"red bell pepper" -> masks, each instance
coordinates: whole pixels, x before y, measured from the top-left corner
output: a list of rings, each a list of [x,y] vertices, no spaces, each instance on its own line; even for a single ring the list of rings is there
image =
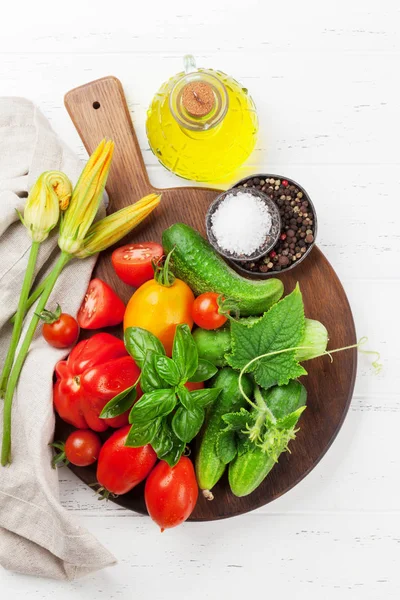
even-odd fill
[[[127,424],[129,411],[115,418],[103,419],[99,418],[100,413],[109,400],[135,383],[140,375],[140,370],[132,358],[128,354],[122,341],[107,333],[100,333],[77,344],[70,354],[67,360],[59,361],[56,366],[55,371],[57,379],[53,391],[53,398],[55,410],[63,420],[78,428],[89,428],[98,432],[106,430],[109,426],[117,428]],[[142,393],[138,385],[137,390],[139,398]]]

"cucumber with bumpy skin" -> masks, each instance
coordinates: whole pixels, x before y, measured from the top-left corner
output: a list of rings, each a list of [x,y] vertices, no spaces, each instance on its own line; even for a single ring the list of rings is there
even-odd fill
[[[206,330],[198,327],[192,334],[192,335],[197,347],[199,357],[207,360],[218,367],[222,367],[228,365],[225,356],[231,349],[231,343],[230,324],[228,323],[221,328],[214,330]]]
[[[222,258],[198,232],[186,224],[177,223],[165,230],[162,236],[162,243],[166,254],[175,248],[173,255],[173,271],[176,277],[180,278],[188,284],[196,295],[206,292],[216,292],[236,302],[242,316],[259,315],[265,312],[282,297],[284,289],[281,281],[274,278],[261,281],[250,280],[241,276],[228,266]]]
[[[217,441],[221,430],[224,426],[222,416],[230,412],[235,412],[246,405],[246,401],[240,392],[238,384],[239,378],[239,373],[229,367],[221,369],[214,379],[212,387],[223,389],[217,399],[208,411],[207,417],[199,438],[195,463],[197,480],[200,488],[207,499],[212,500],[213,496],[210,491],[220,479],[225,471],[226,465],[219,457],[217,453]],[[246,394],[250,395],[253,388],[252,380],[245,374],[242,378],[242,385]]]
[[[238,444],[238,455],[230,462],[228,477],[231,490],[235,496],[240,497],[249,495],[261,484],[278,461],[280,455],[287,450],[289,442],[296,438],[297,423],[305,408],[307,394],[304,386],[297,381],[290,381],[287,385],[274,387],[261,393],[256,385],[255,392],[255,401],[257,406],[251,409],[249,422],[238,433],[246,442],[241,450]]]

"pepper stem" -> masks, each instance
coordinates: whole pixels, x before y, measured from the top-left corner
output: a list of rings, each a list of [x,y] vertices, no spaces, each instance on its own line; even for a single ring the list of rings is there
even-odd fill
[[[17,346],[20,338],[25,314],[27,309],[26,307],[30,289],[31,288],[40,242],[32,242],[27,266],[20,295],[13,329],[10,344],[3,368],[0,380],[0,396],[4,397],[13,363]]]
[[[38,315],[34,313],[19,352],[16,359],[9,378],[4,401],[3,424],[3,435],[1,455],[1,464],[4,466],[10,462],[11,436],[11,426],[12,404],[15,389],[17,385],[21,371],[27,355],[35,332],[40,319]],[[45,288],[38,303],[37,312],[39,313],[44,309],[58,277],[67,263],[71,260],[72,256],[64,252],[62,252],[49,277]]]

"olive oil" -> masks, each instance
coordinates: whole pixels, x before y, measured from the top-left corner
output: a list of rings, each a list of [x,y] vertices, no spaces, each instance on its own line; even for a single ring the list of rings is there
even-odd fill
[[[254,148],[258,127],[258,119],[254,104],[246,89],[235,80],[222,72],[209,69],[195,69],[194,58],[188,55],[185,59],[185,71],[178,74],[163,84],[153,99],[147,114],[146,130],[150,147],[158,159],[166,168],[187,179],[206,182],[215,182],[222,181],[236,170],[248,157]]]

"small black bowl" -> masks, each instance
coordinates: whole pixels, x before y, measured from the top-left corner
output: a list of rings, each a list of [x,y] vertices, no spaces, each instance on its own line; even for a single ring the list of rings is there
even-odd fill
[[[303,194],[304,199],[308,201],[310,207],[313,214],[313,235],[314,239],[307,249],[303,256],[294,262],[289,266],[281,269],[281,271],[273,271],[273,270],[266,272],[254,271],[246,268],[245,263],[232,260],[229,261],[235,269],[242,274],[249,275],[256,278],[265,279],[269,277],[276,277],[277,275],[293,269],[298,265],[303,262],[310,253],[315,244],[317,233],[317,217],[314,205],[306,190],[302,186],[292,179],[287,177],[273,174],[254,174],[241,180],[232,186],[232,190],[238,187],[243,187],[243,185],[251,179],[257,178],[265,180],[265,179],[284,180],[288,181],[288,184],[298,187]]]

